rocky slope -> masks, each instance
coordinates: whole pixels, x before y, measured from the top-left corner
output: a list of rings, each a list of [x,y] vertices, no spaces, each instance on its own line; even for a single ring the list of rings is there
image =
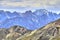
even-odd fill
[[[60,19],[54,22],[50,23],[42,28],[38,29],[33,31],[27,35],[25,35],[21,38],[22,37],[16,39],[19,40],[60,40]]]
[[[16,25],[8,29],[0,29],[0,40],[60,40],[60,19],[59,19],[55,21],[50,23],[43,27],[32,31],[31,30],[27,30],[27,29],[20,26],[16,26]]]
[[[3,28],[0,29],[0,40],[15,40],[21,36],[22,36],[26,33],[31,32],[31,30],[27,30],[27,29],[17,25],[13,26],[12,27],[7,29]]]

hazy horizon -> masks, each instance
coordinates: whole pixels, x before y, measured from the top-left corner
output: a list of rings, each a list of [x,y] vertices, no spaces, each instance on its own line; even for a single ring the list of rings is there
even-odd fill
[[[28,10],[32,10],[33,11],[37,9],[46,9],[51,11],[58,12],[60,11],[60,0],[0,0],[0,11],[2,9],[3,10],[16,11],[21,12],[19,11],[23,12]]]

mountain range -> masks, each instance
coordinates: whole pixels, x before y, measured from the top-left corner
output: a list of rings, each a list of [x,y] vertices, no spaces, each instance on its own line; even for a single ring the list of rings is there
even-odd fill
[[[49,23],[54,21],[60,18],[60,14],[54,13],[49,11],[45,9],[40,9],[38,10],[37,10],[33,12],[31,10],[24,12],[26,13],[15,12],[17,11],[13,12],[12,12],[0,10],[0,28],[10,28],[11,26],[18,25],[26,28],[30,30],[34,30],[42,27],[48,24]]]

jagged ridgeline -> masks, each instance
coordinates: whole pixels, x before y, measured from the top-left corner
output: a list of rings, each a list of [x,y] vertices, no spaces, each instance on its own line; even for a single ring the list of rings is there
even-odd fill
[[[43,27],[35,30],[29,30],[20,26],[16,25],[11,27],[7,29],[2,28],[1,30],[0,28],[0,40],[60,40],[60,19],[59,19],[55,21],[50,23]]]
[[[45,9],[37,9],[37,10],[33,12],[30,10],[23,13],[18,12],[14,11],[16,12],[12,12],[8,11],[0,10],[0,28],[8,28],[14,25],[17,25],[25,27],[30,30],[34,30],[39,28],[47,24],[60,18],[60,14],[55,13],[47,10]]]

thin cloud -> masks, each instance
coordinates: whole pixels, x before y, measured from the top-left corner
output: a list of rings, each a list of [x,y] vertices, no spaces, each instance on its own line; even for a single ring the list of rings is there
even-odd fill
[[[43,7],[45,8],[50,7],[58,7],[59,6],[60,8],[60,1],[58,0],[0,0],[0,3],[1,7],[5,7],[8,8],[6,7],[10,8],[14,8],[12,7],[17,8],[23,7],[26,8],[24,7],[28,8],[27,7],[31,8],[35,8],[36,6],[36,8]]]

